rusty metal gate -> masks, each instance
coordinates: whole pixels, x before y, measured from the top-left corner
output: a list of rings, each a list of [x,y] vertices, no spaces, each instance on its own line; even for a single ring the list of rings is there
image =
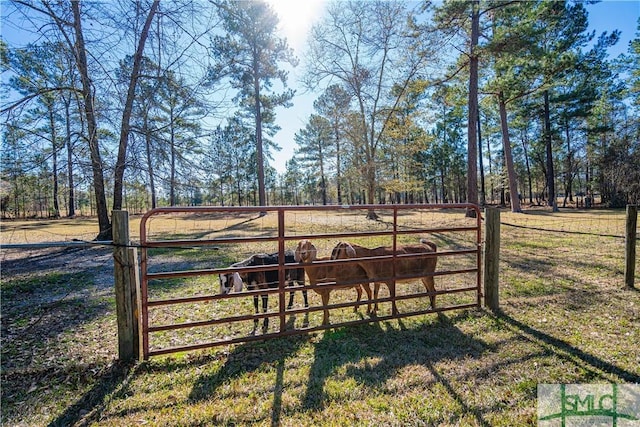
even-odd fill
[[[144,360],[152,356],[285,336],[368,322],[402,318],[447,310],[481,307],[481,213],[477,205],[467,204],[408,205],[308,206],[270,207],[178,207],[153,209],[144,215],[140,222],[141,256],[140,319]],[[358,261],[330,260],[328,256],[339,241],[355,242],[365,247],[385,246],[392,249],[392,254],[370,260],[389,263],[392,287],[380,286],[381,295],[354,302],[352,292],[337,280],[313,285],[306,281],[295,287],[286,287],[287,271],[304,265],[288,261],[284,254],[304,239],[311,240],[325,259],[316,265],[336,266],[354,264]],[[401,276],[395,269],[401,257],[395,253],[399,246],[418,242],[421,237],[437,243],[437,253],[422,256],[438,259],[435,272],[421,275],[434,277],[436,290],[422,289],[418,277]],[[244,275],[277,270],[278,283],[227,294],[220,293],[219,275],[236,273]],[[277,265],[231,265],[256,253],[273,253],[277,258]],[[292,291],[298,295],[308,290],[311,304],[287,307],[286,299]],[[270,294],[274,296],[271,306],[260,312],[250,304],[250,300],[264,297],[267,305]],[[381,305],[375,316],[361,313],[357,306]],[[317,303],[318,295],[328,289],[333,302]],[[320,320],[325,312],[331,314],[331,324],[323,324]],[[346,283],[358,291],[369,287]],[[431,299],[437,297],[438,303],[430,307]],[[264,324],[261,330],[256,327],[260,321]]]

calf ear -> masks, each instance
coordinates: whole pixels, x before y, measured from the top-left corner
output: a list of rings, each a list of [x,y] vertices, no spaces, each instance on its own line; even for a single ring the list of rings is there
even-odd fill
[[[234,292],[240,292],[242,291],[243,283],[239,273],[235,272],[234,272],[232,276],[233,288]]]
[[[437,252],[437,248],[436,244],[430,241],[425,239],[421,239],[420,242],[424,245],[428,246],[433,252]]]
[[[300,262],[301,258],[300,257],[300,245],[299,243],[294,252],[294,258],[295,262]]]
[[[347,243],[346,246],[346,252],[347,256],[352,257],[356,257],[356,252],[352,245],[351,245]]]
[[[338,253],[339,249],[338,246],[337,246],[332,249],[331,256],[330,258],[333,260],[338,259]]]
[[[316,260],[317,256],[317,251],[316,247],[312,244],[310,246],[309,253],[311,262],[312,261]]]

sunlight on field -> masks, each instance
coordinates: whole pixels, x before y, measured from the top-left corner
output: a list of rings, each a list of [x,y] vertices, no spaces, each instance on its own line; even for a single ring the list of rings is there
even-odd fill
[[[502,210],[501,219],[503,223],[537,227],[555,231],[589,230],[589,232],[624,236],[625,213],[621,210],[600,210],[582,211],[564,210],[558,213],[552,213],[546,210],[530,210],[521,215]],[[1,220],[0,225],[0,243],[5,244],[55,242],[61,242],[77,240],[93,240],[98,233],[98,223],[96,218],[83,218],[74,219],[28,220]],[[277,232],[277,215],[272,212],[260,219],[253,215],[236,217],[230,216],[215,217],[203,215],[164,215],[150,219],[149,226],[153,235],[186,235],[220,233],[238,226],[242,222],[254,218],[252,228],[264,232]],[[387,213],[381,212],[381,221],[366,221],[361,212],[349,212],[341,215],[313,212],[298,212],[286,215],[287,230],[308,234],[343,231],[372,231],[388,229],[393,218]],[[428,223],[441,226],[452,224],[459,224],[460,219],[450,214],[432,213],[427,216],[423,214],[416,216],[401,216],[398,223],[401,227]],[[131,238],[135,241],[139,240],[141,215],[131,215],[129,227]]]
[[[345,305],[331,310],[332,328],[298,336],[157,356],[132,368],[117,364],[117,330],[113,284],[113,262],[110,248],[58,248],[43,250],[2,249],[2,423],[8,425],[76,425],[65,420],[100,426],[130,426],[149,420],[164,425],[254,425],[291,425],[410,425],[418,418],[428,425],[442,425],[453,420],[462,425],[534,425],[537,383],[640,382],[640,357],[635,347],[640,338],[640,293],[623,287],[625,212],[608,210],[549,212],[535,209],[524,214],[501,213],[500,292],[501,313],[472,309],[420,315],[394,320],[383,318],[391,313],[391,303],[381,302],[377,322],[340,328],[336,323],[367,320],[365,295],[358,311],[354,313],[355,289],[332,291],[330,303]],[[177,240],[185,243],[171,248],[149,248],[149,269],[154,272],[225,268],[249,254],[274,249],[274,241],[237,242],[220,239],[278,236],[278,215],[176,215],[154,218],[148,223],[150,241]],[[278,292],[269,295],[268,313],[274,315],[265,331],[260,323],[254,331],[252,295],[240,292],[229,298],[219,297],[218,274],[152,279],[149,298],[156,301],[175,297],[214,296],[203,301],[154,307],[150,312],[151,326],[207,321],[242,315],[242,321],[154,332],[151,337],[151,349],[202,343],[252,334],[257,339],[280,328]],[[333,233],[388,232],[393,222],[388,211],[380,211],[380,221],[365,220],[363,213],[296,212],[285,215],[286,248],[292,249],[303,236],[313,238],[321,256],[327,256],[339,238]],[[54,221],[3,221],[0,231],[2,242],[34,242],[94,238],[97,222],[80,218]],[[464,226],[474,223],[459,212],[438,211],[398,215],[401,242],[415,242],[419,229]],[[323,318],[318,294],[308,292],[312,312],[304,315],[301,291],[297,289],[293,309],[285,312],[285,329],[319,325]],[[428,297],[401,299],[425,291],[420,280],[397,284],[398,310],[404,314],[429,307]],[[424,236],[436,242],[440,253],[474,244],[475,233],[434,231]],[[473,273],[435,276],[436,290],[454,290],[475,281]],[[473,256],[439,256],[436,272],[472,266]],[[473,303],[474,293],[437,295],[437,306]],[[370,247],[389,243],[387,234],[344,237]],[[132,217],[130,226],[133,242],[138,242],[140,217]],[[389,295],[386,285],[381,286],[380,299]]]
[[[98,224],[97,219],[91,218],[77,218],[75,219],[41,220],[3,220],[0,224],[0,243],[5,244],[33,243],[52,242],[63,242],[77,240],[93,240],[98,233]]]

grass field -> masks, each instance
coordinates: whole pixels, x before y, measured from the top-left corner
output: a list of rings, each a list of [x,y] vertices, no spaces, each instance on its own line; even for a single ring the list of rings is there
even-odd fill
[[[305,335],[152,358],[149,362],[128,366],[117,363],[117,341],[110,248],[2,249],[2,426],[74,425],[125,426],[268,425],[272,426],[327,425],[399,426],[412,425],[528,426],[536,424],[536,388],[539,383],[565,383],[640,382],[640,292],[624,288],[624,211],[595,210],[589,211],[502,213],[500,278],[502,311],[498,314],[483,310],[453,311],[328,330]],[[3,243],[91,239],[96,223],[89,219],[28,222],[2,222],[0,234]],[[274,228],[269,215],[258,222],[244,222],[227,218],[222,225],[212,218],[159,219],[153,225],[157,237],[205,235],[222,228],[235,233],[269,233]],[[223,266],[257,249],[253,247],[215,254],[202,250],[156,251],[156,268]],[[292,233],[325,233],[329,230],[374,230],[385,225],[356,218],[311,217],[296,215]],[[188,294],[215,291],[214,279],[196,278],[158,286],[155,292]],[[436,215],[399,219],[412,225],[423,221],[450,227],[460,216]],[[434,235],[441,249],[468,244],[468,236]],[[247,299],[223,301],[229,310],[252,312],[252,303]],[[461,278],[437,277],[436,288],[453,288]],[[359,314],[336,312],[335,321],[365,317],[362,307]],[[335,292],[337,299],[353,300],[353,290]],[[438,268],[455,268],[458,261],[443,259]],[[130,230],[136,235],[138,217],[133,219]]]

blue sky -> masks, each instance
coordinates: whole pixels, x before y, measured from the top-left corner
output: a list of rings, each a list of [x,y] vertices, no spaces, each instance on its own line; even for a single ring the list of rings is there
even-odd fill
[[[629,41],[635,37],[640,10],[640,0],[606,0],[594,5],[587,5],[589,17],[590,28],[596,31],[596,37],[604,31],[610,33],[617,29],[621,31],[621,41],[610,50],[610,57],[617,57],[620,53],[627,53]],[[316,0],[308,2],[297,0],[269,0],[279,14],[284,34],[296,51],[298,57],[303,60],[306,32],[311,25],[321,17],[322,9],[322,1]],[[279,152],[274,153],[274,161],[270,164],[281,173],[285,171],[285,163],[293,156],[295,148],[294,137],[295,133],[305,126],[308,118],[313,112],[313,102],[318,94],[298,94],[293,101],[294,106],[288,109],[278,109],[277,122],[282,129],[273,139],[283,149]],[[303,66],[299,66],[290,73],[289,84],[292,88],[297,88],[296,79]],[[306,8],[296,7],[296,2],[298,5],[305,4]],[[303,91],[299,88],[298,93]]]
[[[617,29],[621,31],[621,41],[611,49],[610,53],[613,58],[622,53],[627,53],[629,43],[635,36],[637,31],[638,19],[640,16],[640,1],[634,0],[606,0],[594,5],[588,5],[587,9],[589,12],[589,22],[591,30],[596,30],[596,36],[605,31],[610,33]]]
[[[287,39],[301,61],[301,65],[290,71],[289,86],[297,90],[297,94],[293,101],[293,107],[286,109],[278,109],[276,120],[281,129],[273,139],[283,150],[273,153],[274,159],[270,163],[280,173],[285,172],[285,163],[293,156],[295,147],[294,136],[297,131],[304,127],[309,117],[313,112],[313,102],[316,98],[317,94],[304,93],[304,89],[298,83],[303,68],[304,54],[307,33],[313,24],[317,22],[322,16],[325,0],[267,0],[274,8],[279,15],[282,33]],[[605,31],[610,32],[617,29],[621,31],[621,41],[610,50],[610,56],[614,57],[627,52],[629,41],[635,37],[640,11],[640,0],[606,0],[594,5],[587,5],[589,16],[590,28],[596,31],[597,35]],[[11,43],[28,42],[14,32],[6,22],[2,22],[0,28],[2,35]],[[1,10],[6,0],[0,0]]]

